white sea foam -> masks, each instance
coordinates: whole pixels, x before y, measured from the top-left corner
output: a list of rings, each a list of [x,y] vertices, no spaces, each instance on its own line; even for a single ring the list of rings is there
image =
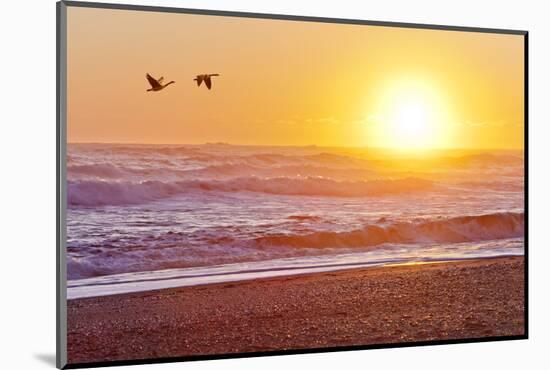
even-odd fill
[[[147,274],[154,281],[169,281],[173,284],[203,283],[232,276],[237,280],[245,277],[324,269],[347,268],[355,263],[366,265],[428,259],[486,257],[522,253],[524,233],[523,158],[520,152],[461,153],[441,152],[428,157],[410,158],[395,154],[370,150],[309,147],[244,147],[221,144],[175,146],[91,144],[69,145],[68,171],[67,266],[71,295],[75,292],[77,281],[85,280],[93,284],[84,289],[99,294],[122,291],[111,287],[111,279],[122,278],[131,280]],[[180,276],[199,269],[217,271],[218,267],[228,273],[182,281]],[[160,280],[164,270],[177,270],[170,279]],[[164,283],[142,283],[136,284],[145,289]],[[255,272],[246,269],[263,269]]]

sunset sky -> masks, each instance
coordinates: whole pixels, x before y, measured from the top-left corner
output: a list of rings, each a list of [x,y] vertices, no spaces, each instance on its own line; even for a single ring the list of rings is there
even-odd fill
[[[68,7],[68,142],[171,143],[227,142],[233,144],[270,145],[302,145],[409,148],[523,148],[524,87],[523,36],[371,26],[320,23]],[[159,92],[147,92],[146,72],[176,83]],[[193,78],[200,73],[220,73],[221,77],[214,78],[212,91],[196,86]]]

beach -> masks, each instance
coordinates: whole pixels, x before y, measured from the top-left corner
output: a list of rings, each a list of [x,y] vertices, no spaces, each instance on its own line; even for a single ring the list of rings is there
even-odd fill
[[[188,287],[68,300],[68,351],[70,364],[108,361],[256,352],[363,345],[524,335],[524,257],[519,256],[366,268]]]

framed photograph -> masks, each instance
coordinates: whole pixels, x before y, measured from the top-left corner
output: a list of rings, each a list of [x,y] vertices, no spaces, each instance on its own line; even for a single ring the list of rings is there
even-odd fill
[[[58,46],[57,79],[58,144],[57,225],[57,366],[68,368],[503,340],[524,339],[528,337],[527,296],[527,31],[185,9],[67,1],[57,3]]]

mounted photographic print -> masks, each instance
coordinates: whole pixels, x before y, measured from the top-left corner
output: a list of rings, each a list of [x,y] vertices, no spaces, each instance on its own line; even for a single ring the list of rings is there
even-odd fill
[[[527,338],[526,234],[527,31],[516,31],[92,3],[60,2],[58,8],[58,367],[79,367],[128,364]]]

